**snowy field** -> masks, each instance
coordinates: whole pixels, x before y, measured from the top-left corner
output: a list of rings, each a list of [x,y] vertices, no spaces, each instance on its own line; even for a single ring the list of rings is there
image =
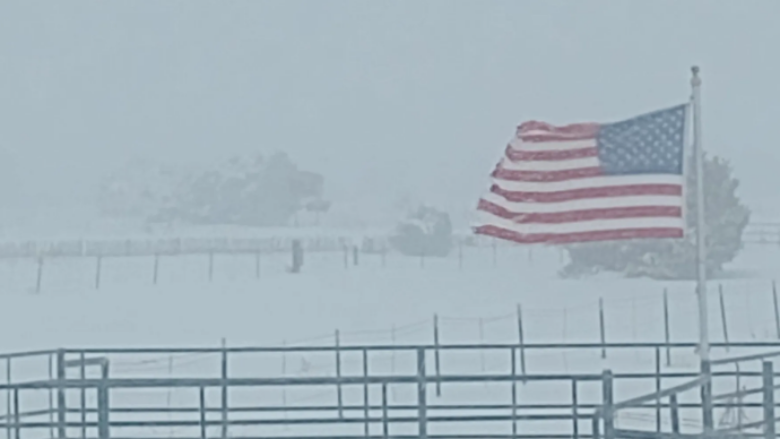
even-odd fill
[[[54,259],[47,263],[42,294],[32,294],[38,266],[31,260],[0,261],[0,280],[5,316],[0,321],[0,344],[6,352],[64,347],[218,347],[224,338],[228,346],[333,346],[336,329],[342,345],[433,343],[433,315],[438,315],[441,344],[518,342],[516,306],[521,304],[526,343],[599,342],[599,300],[604,302],[607,342],[664,341],[663,290],[668,290],[672,342],[696,341],[697,316],[692,282],[660,282],[603,275],[585,280],[561,280],[555,275],[564,263],[556,249],[500,247],[494,257],[493,250],[468,248],[460,261],[457,254],[445,259],[404,258],[398,254],[361,256],[360,265],[345,267],[343,254],[308,254],[302,274],[288,274],[289,255],[264,256],[258,279],[254,256],[220,256],[215,260],[213,280],[208,281],[208,261],[206,256],[166,257],[160,261],[158,285],[151,286],[152,257],[104,259],[100,290],[95,290],[95,259]],[[712,341],[724,340],[717,285],[722,285],[730,341],[777,341],[771,282],[780,267],[780,248],[751,246],[731,265],[728,276],[710,283],[710,325]],[[603,361],[598,350],[572,351],[528,351],[528,374],[599,373],[607,367],[619,372],[654,372],[654,351],[611,351]],[[111,374],[115,377],[219,377],[219,355],[111,356]],[[333,354],[290,354],[231,356],[230,373],[234,377],[335,376]],[[298,388],[237,391],[230,395],[231,405],[335,404],[335,388]],[[511,362],[507,352],[462,353],[446,351],[441,355],[442,374],[507,373]],[[440,399],[429,388],[431,404],[510,403],[510,389],[507,384],[453,385],[445,385]],[[165,390],[111,395],[113,406],[141,404],[160,407],[197,406],[197,394],[191,390]],[[530,383],[520,388],[520,403],[570,403],[570,383]],[[386,353],[369,358],[371,374],[414,374],[414,355]],[[509,433],[509,422],[484,425],[441,426],[431,434]],[[48,376],[43,360],[34,359],[12,371],[14,381]],[[665,371],[695,371],[698,359],[692,351],[677,350]],[[617,400],[654,391],[654,381],[616,383]],[[236,427],[232,435],[312,435],[315,431],[276,427],[250,430]],[[526,432],[564,433],[571,430],[571,422],[521,424]],[[343,354],[343,375],[363,375],[360,353]],[[599,402],[600,383],[581,384],[581,405]],[[413,387],[392,389],[392,404],[415,403]],[[646,414],[629,414],[618,420],[625,426],[653,427]],[[362,386],[343,390],[346,405],[363,404]],[[198,435],[195,430],[165,428],[146,433],[159,436]],[[363,434],[361,423],[335,431],[317,429],[316,433]],[[699,423],[695,412],[684,416],[683,427]],[[47,397],[39,392],[28,401],[40,408]],[[216,390],[208,395],[209,404],[217,408],[220,396]],[[394,434],[414,434],[415,425],[395,429]],[[370,402],[380,404],[379,388],[370,389]],[[745,353],[716,349],[716,357]],[[78,405],[77,393],[69,395],[69,405]],[[589,432],[589,422],[581,421],[581,432]],[[372,425],[372,434],[381,434],[381,425]]]

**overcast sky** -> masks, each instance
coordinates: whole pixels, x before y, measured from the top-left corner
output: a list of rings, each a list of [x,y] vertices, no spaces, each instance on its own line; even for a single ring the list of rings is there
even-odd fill
[[[487,177],[519,122],[533,118],[558,123],[616,120],[688,100],[690,65],[702,67],[704,147],[732,160],[743,183],[742,193],[758,215],[780,215],[775,187],[780,186],[780,132],[777,121],[780,116],[780,1],[712,1],[649,0],[643,1],[379,1],[86,2],[0,1],[0,167],[6,187],[23,188],[30,200],[90,201],[97,177],[132,157],[146,157],[168,162],[207,163],[234,155],[283,149],[303,167],[325,174],[327,195],[336,202],[368,208],[390,204],[406,192],[459,213],[471,208],[489,183]]]

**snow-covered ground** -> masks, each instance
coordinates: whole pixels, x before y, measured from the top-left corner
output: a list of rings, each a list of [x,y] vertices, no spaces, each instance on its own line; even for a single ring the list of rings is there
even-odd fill
[[[288,254],[263,256],[258,279],[253,255],[216,257],[212,282],[208,280],[207,256],[165,257],[160,261],[158,286],[151,286],[153,259],[144,257],[107,259],[102,262],[101,289],[95,290],[96,260],[88,258],[54,259],[45,263],[42,294],[33,294],[38,266],[31,260],[0,260],[0,290],[5,312],[0,322],[0,346],[6,351],[72,347],[127,347],[218,346],[223,337],[229,346],[332,345],[338,328],[341,344],[432,343],[434,315],[438,315],[441,340],[443,344],[517,342],[516,306],[521,304],[526,342],[597,342],[599,338],[599,299],[604,301],[607,341],[663,341],[663,290],[668,290],[672,341],[695,341],[697,326],[696,303],[691,282],[661,282],[604,275],[584,280],[560,280],[555,274],[564,264],[557,249],[500,247],[494,257],[492,248],[466,248],[461,261],[456,253],[445,259],[406,258],[396,254],[361,256],[360,265],[345,267],[343,254],[308,254],[302,274],[287,274]],[[729,336],[732,341],[776,341],[772,280],[780,270],[780,249],[770,246],[748,248],[732,265],[728,278],[713,281],[710,286],[710,328],[713,341],[724,340],[717,285],[722,285]],[[528,373],[597,373],[606,367],[619,371],[654,371],[654,351],[609,352],[608,360],[601,360],[598,351],[537,351],[528,353]],[[113,377],[218,376],[219,358],[213,355],[111,357]],[[336,366],[331,355],[274,354],[231,359],[231,376],[302,376],[333,375]],[[278,404],[284,399],[289,404],[332,404],[336,389],[302,389],[231,393],[231,403]],[[442,353],[442,374],[508,372],[510,360],[506,352],[474,354]],[[509,403],[509,386],[494,384],[473,387],[446,385],[441,399],[432,398],[432,403]],[[569,384],[534,384],[521,387],[520,402],[569,402]],[[370,359],[371,373],[414,373],[414,357],[389,354]],[[197,405],[196,395],[188,390],[145,392],[142,403],[155,406]],[[617,399],[654,391],[654,382],[617,383]],[[670,371],[696,370],[696,360],[693,352],[675,351]],[[363,374],[360,354],[344,354],[343,374]],[[14,368],[14,381],[46,373],[44,364]],[[581,387],[581,403],[597,403],[600,389],[596,383]],[[566,432],[571,426],[558,424],[534,424],[525,431]],[[345,389],[345,404],[362,404],[362,388]],[[412,387],[393,391],[395,403],[414,402]],[[138,395],[112,395],[112,403],[139,402]],[[481,432],[508,432],[508,423],[479,427]],[[442,426],[437,432],[470,433],[464,426]],[[624,423],[643,421],[641,415],[622,419]],[[379,403],[379,390],[371,390],[371,402]],[[261,434],[275,434],[289,430],[268,428]],[[362,425],[348,427],[347,432],[360,433]],[[154,434],[187,434],[165,429]],[[696,413],[685,416],[688,422],[697,423]],[[715,356],[739,354],[718,349]],[[216,391],[208,399],[218,405]],[[589,431],[588,423],[581,422],[581,431]],[[247,434],[238,428],[232,434]]]

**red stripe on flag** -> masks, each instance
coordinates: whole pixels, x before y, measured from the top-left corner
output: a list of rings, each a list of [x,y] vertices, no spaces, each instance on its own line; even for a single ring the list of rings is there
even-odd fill
[[[678,206],[640,206],[575,210],[550,213],[523,213],[513,212],[492,202],[483,199],[479,201],[478,209],[519,224],[556,224],[598,220],[634,218],[665,217],[682,218],[682,208]]]
[[[475,233],[494,237],[524,244],[566,244],[570,243],[615,240],[642,239],[683,238],[683,230],[679,228],[647,228],[625,229],[554,234],[555,233],[522,234],[495,226],[486,225],[475,228]]]
[[[556,182],[586,178],[595,177],[603,175],[602,171],[600,167],[591,167],[552,171],[530,171],[508,170],[500,166],[491,174],[494,178],[512,181],[539,182]]]
[[[536,151],[521,150],[515,149],[508,145],[505,152],[506,157],[512,161],[560,161],[585,158],[598,156],[598,149],[594,147],[581,148],[566,150]]]
[[[561,191],[541,192],[523,192],[506,190],[494,184],[489,191],[493,193],[499,195],[511,202],[523,202],[552,203],[595,198],[604,198],[634,196],[682,196],[682,186],[673,184],[642,184],[606,187],[591,187]]]
[[[560,126],[555,126],[548,123],[537,121],[528,121],[521,124],[517,129],[517,136],[524,141],[533,142],[558,141],[591,139],[597,136],[599,129],[599,125],[592,123],[583,123]]]

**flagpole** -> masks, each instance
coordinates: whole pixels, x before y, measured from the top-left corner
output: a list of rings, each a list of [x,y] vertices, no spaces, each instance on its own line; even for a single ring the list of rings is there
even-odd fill
[[[704,157],[701,132],[701,114],[700,95],[701,81],[698,67],[693,65],[691,82],[693,98],[693,128],[694,140],[693,149],[696,171],[696,247],[697,251],[696,255],[697,275],[696,291],[698,300],[699,328],[699,354],[701,362],[701,373],[704,378],[711,378],[707,291],[707,263],[704,194]],[[702,388],[703,421],[705,433],[713,432],[712,404],[712,384],[706,381]]]

